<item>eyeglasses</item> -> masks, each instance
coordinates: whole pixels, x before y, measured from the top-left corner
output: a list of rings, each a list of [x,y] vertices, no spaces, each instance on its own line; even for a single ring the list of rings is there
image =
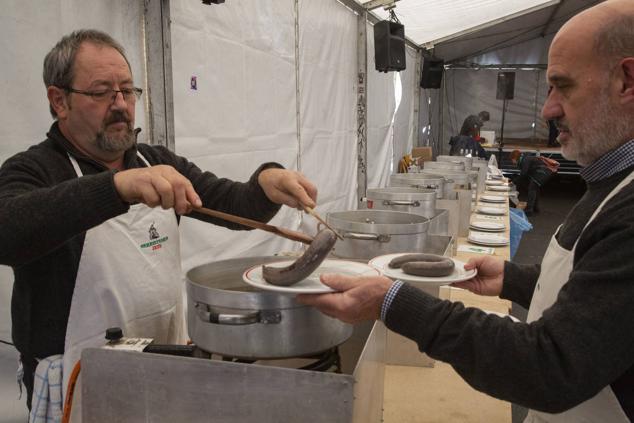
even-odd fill
[[[90,91],[78,90],[68,87],[63,90],[74,93],[89,96],[96,102],[101,103],[106,103],[113,104],[118,93],[121,93],[125,101],[129,103],[134,102],[141,97],[143,90],[140,88],[135,87],[129,88],[124,88],[120,90],[108,89],[104,90]]]

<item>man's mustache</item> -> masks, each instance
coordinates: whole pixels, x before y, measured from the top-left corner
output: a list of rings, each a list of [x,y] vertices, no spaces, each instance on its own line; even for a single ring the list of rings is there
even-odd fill
[[[124,123],[128,124],[128,126],[131,126],[131,124],[129,116],[127,116],[127,113],[116,111],[117,112],[112,112],[112,114],[107,118],[105,122],[105,126],[115,123],[123,122]]]

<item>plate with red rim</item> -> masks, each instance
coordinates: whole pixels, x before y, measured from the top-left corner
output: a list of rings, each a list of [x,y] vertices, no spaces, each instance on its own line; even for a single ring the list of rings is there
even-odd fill
[[[477,221],[477,220],[470,223],[470,228],[480,231],[491,232],[504,232],[506,229],[506,225],[500,222],[484,221]]]
[[[250,267],[243,274],[243,278],[244,282],[252,286],[263,290],[289,294],[303,294],[301,293],[313,294],[334,292],[333,289],[320,282],[320,275],[324,273],[331,273],[342,274],[350,276],[379,276],[380,272],[367,264],[354,261],[335,259],[325,259],[315,271],[311,273],[308,277],[290,286],[280,286],[271,284],[265,280],[262,275],[262,264]],[[279,267],[287,267],[296,260],[281,260],[277,262],[266,263],[266,266]]]
[[[502,186],[500,185],[505,185],[507,184],[503,181],[499,179],[490,179],[485,181],[485,184],[488,185],[494,186],[495,185]]]
[[[492,191],[507,192],[511,190],[512,189],[508,186],[506,185],[491,185],[487,187],[486,188],[486,189]]]
[[[498,207],[482,206],[478,206],[476,209],[476,213],[489,215],[502,216],[507,214],[505,208]]]
[[[496,203],[503,203],[507,201],[508,201],[507,197],[498,195],[480,195],[479,200],[483,202]]]
[[[470,232],[467,238],[467,240],[471,243],[479,245],[499,247],[508,245],[510,241],[508,237],[499,234],[487,233]]]
[[[370,260],[368,264],[376,269],[389,278],[414,283],[420,282],[425,284],[425,286],[436,285],[441,286],[470,279],[477,275],[477,270],[475,269],[468,271],[464,269],[465,262],[449,257],[454,262],[455,266],[453,273],[447,276],[437,277],[418,276],[406,274],[399,268],[393,269],[387,265],[395,258],[407,254],[417,254],[410,252],[407,253],[401,253],[389,254],[376,257]]]

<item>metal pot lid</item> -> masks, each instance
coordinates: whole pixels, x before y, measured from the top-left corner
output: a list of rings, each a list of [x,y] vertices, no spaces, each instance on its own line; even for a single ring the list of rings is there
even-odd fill
[[[356,210],[354,211],[345,211],[328,213],[326,220],[330,224],[336,229],[349,232],[360,233],[386,235],[408,235],[420,233],[426,233],[429,225],[429,219],[420,215],[405,212],[378,210]]]
[[[441,169],[433,169],[432,172],[436,172],[442,175],[448,182],[452,182],[462,184],[466,183],[470,181],[470,176],[464,171],[456,171]],[[427,174],[427,170],[423,170],[422,173]]]
[[[366,196],[369,200],[412,200],[428,202],[435,202],[436,196],[436,191],[431,189],[424,189],[408,187],[391,187],[387,188],[368,189]]]
[[[441,186],[446,182],[446,178],[441,175],[435,174],[431,173],[414,173],[394,174],[390,176],[390,183],[397,182],[406,183],[412,185],[437,185]]]
[[[462,162],[443,162],[445,161],[437,162],[433,162],[429,161],[423,163],[424,169],[431,169],[429,170],[438,169],[448,169],[452,170],[461,171],[465,169],[465,164]]]

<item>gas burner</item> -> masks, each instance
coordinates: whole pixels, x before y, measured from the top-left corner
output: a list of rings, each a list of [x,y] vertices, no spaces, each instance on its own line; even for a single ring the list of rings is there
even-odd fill
[[[143,351],[158,354],[171,355],[216,360],[246,364],[254,364],[322,372],[332,372],[342,374],[341,360],[338,347],[334,347],[321,353],[307,356],[275,359],[248,359],[210,353],[205,351],[193,344],[187,345],[164,345],[150,344]]]
[[[341,361],[338,347],[334,347],[321,353],[309,356],[277,359],[248,359],[212,354],[211,359],[218,359],[225,361],[238,363],[266,365],[312,371],[342,373]]]

